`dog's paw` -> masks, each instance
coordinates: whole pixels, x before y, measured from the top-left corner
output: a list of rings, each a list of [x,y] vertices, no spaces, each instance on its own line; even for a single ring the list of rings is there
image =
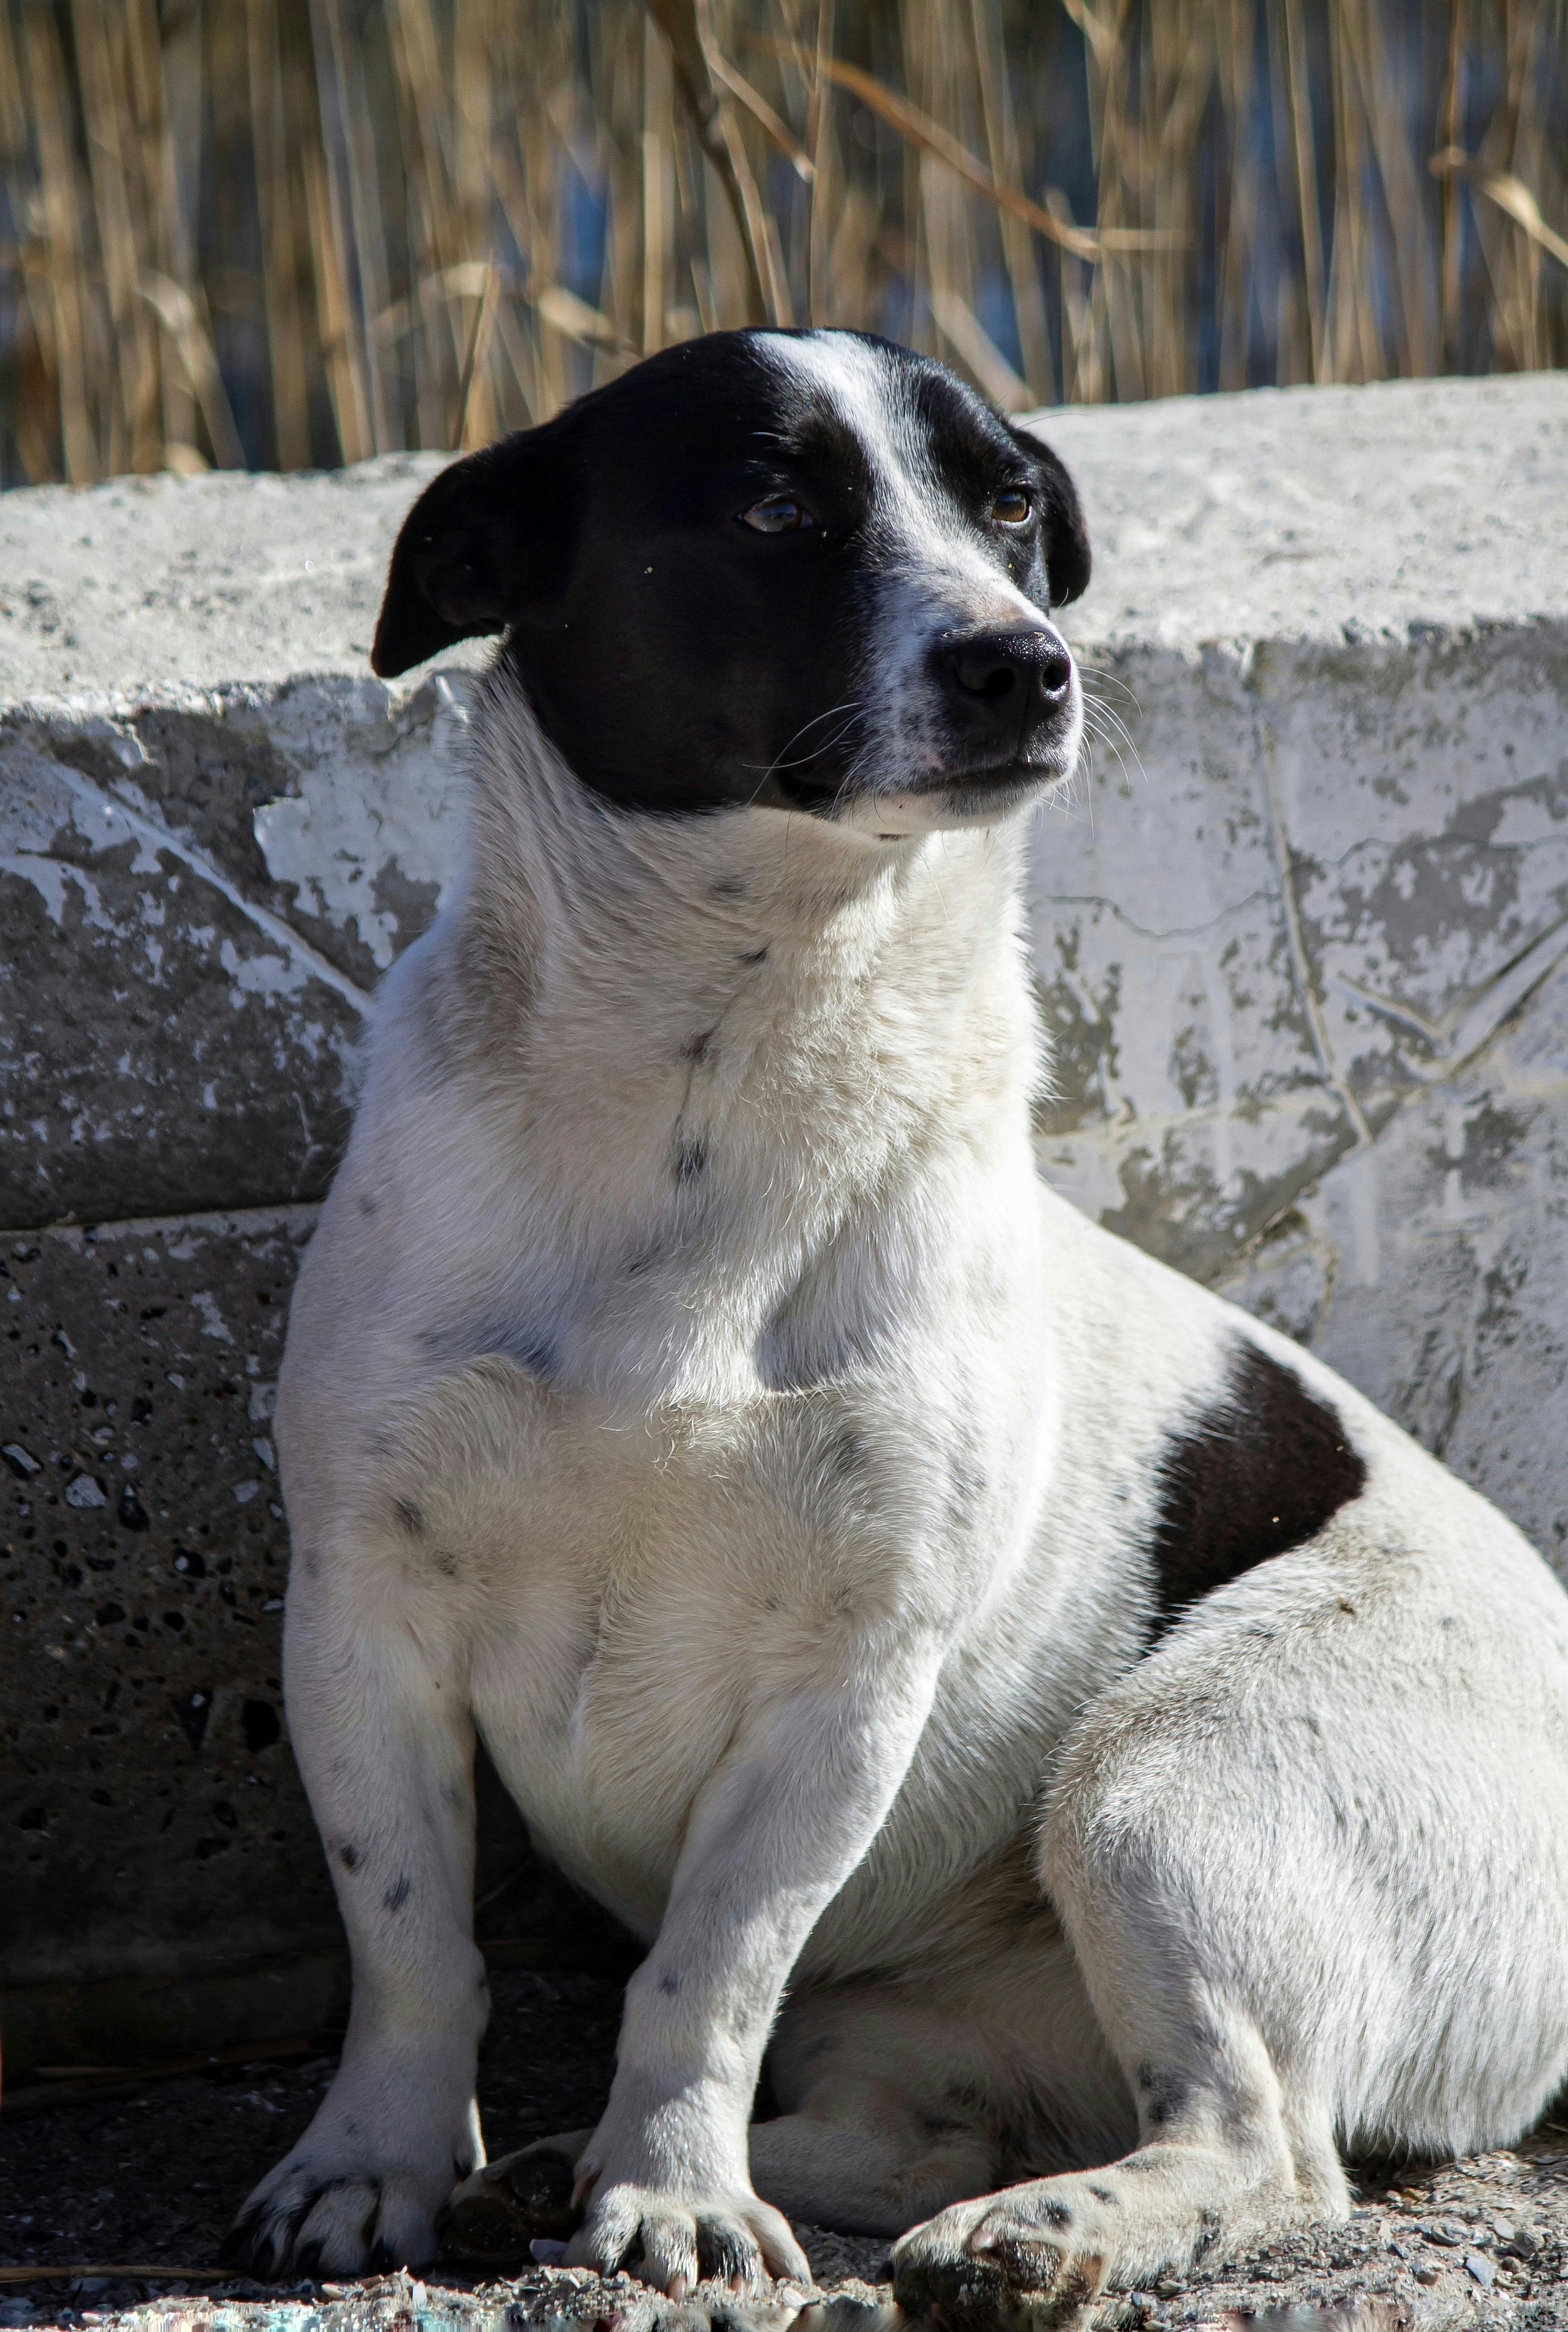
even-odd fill
[[[479,2147],[476,2116],[454,2145],[443,2146],[435,2137],[417,2157],[408,2148],[371,2147],[349,2120],[325,2108],[297,2146],[253,2191],[242,2207],[222,2249],[222,2263],[265,2280],[372,2272],[426,2263],[437,2254],[436,2219]]]
[[[626,2263],[644,2279],[679,2301],[701,2283],[714,2282],[738,2293],[759,2294],[771,2279],[789,2279],[810,2288],[810,2270],[783,2215],[749,2192],[693,2197],[647,2187],[617,2183],[597,2192],[583,2222],[565,2253],[566,2264],[589,2267],[607,2276]]]
[[[436,2223],[443,2255],[483,2265],[529,2264],[534,2241],[566,2241],[576,2232],[583,2215],[573,2201],[577,2160],[592,2132],[540,2140],[473,2173],[457,2187]]]
[[[892,2261],[894,2300],[910,2316],[935,2319],[957,2332],[1036,2332],[1071,2326],[1101,2289],[1114,2263],[1121,2232],[1109,2222],[1116,2204],[1097,2200],[1078,2177],[1039,2180],[951,2206],[903,2238],[894,2248]]]

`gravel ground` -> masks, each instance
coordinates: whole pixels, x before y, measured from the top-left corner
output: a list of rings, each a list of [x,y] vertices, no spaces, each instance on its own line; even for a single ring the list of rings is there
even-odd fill
[[[1527,2332],[1568,2327],[1568,2127],[1547,2123],[1518,2147],[1457,2163],[1361,2170],[1357,2210],[1347,2226],[1310,2232],[1207,2275],[1100,2301],[1081,2327],[1209,2327],[1209,2332],[1444,2332],[1448,2326]],[[331,2076],[330,2058],[218,2069],[6,2115],[0,2135],[0,2264],[207,2266],[240,2199],[301,2130]],[[535,2270],[499,2284],[438,2270],[347,2286],[94,2279],[16,2285],[0,2278],[0,2327],[111,2326],[131,2332],[504,2332],[539,2322],[553,2332],[696,2332],[710,2318],[780,2329],[809,2299],[782,2286],[773,2305],[741,2309],[722,2296],[676,2310],[627,2279]],[[615,1975],[494,1971],[495,2012],[480,2080],[491,2152],[593,2120],[609,2087],[621,1995]],[[801,2228],[804,2247],[831,2305],[810,2304],[799,2332],[876,2332],[900,2319],[873,2282],[886,2246]]]

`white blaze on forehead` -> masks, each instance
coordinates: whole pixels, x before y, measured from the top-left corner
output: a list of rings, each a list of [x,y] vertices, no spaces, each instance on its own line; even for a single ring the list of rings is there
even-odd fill
[[[936,593],[957,587],[970,621],[1020,619],[1044,629],[1047,622],[1039,607],[1016,587],[974,538],[972,514],[964,512],[942,480],[929,442],[914,417],[892,393],[891,366],[881,353],[847,335],[823,331],[798,337],[762,335],[762,343],[781,371],[808,384],[859,445],[874,474],[878,519],[907,553],[912,579]]]

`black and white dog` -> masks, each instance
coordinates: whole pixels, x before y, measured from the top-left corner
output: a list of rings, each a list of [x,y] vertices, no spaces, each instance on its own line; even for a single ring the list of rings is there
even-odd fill
[[[789,2218],[894,2235],[898,2297],[957,2321],[1044,2312],[1348,2207],[1342,2147],[1471,2149],[1517,2136],[1568,2073],[1568,1597],[1517,1532],[1302,1350],[1081,1219],[1037,1179],[1028,1106],[1044,1068],[1018,928],[1022,812],[1073,772],[1081,734],[1079,678],[1049,613],[1087,582],[1085,527],[1062,465],[935,364],[852,333],[721,334],[657,356],[558,417],[445,470],[408,516],[393,558],[374,664],[391,675],[470,634],[502,634],[473,725],[472,838],[459,894],[384,985],[357,1126],[296,1294],[277,1429],[295,1549],[286,1621],[289,1716],[353,1946],[354,2010],[340,2069],[311,2128],[244,2205],[234,2254],[267,2271],[426,2260],[456,2185],[455,2222],[527,2186],[530,2163],[483,2164],[473,2083],[486,1983],[470,1925],[476,1731],[546,1850],[648,1941],[627,1995],[612,2098],[596,2129],[565,2137],[584,2212],[568,2257],[607,2270],[629,2258],[666,2291],[805,2271]],[[781,2115],[748,2126],[765,2049]]]

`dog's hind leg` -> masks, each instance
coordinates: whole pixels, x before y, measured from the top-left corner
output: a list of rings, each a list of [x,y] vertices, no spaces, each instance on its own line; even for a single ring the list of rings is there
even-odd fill
[[[1127,2288],[1349,2209],[1338,2145],[1463,2151],[1516,2138],[1568,2072],[1568,1604],[1548,1573],[1496,1518],[1476,1509],[1481,1548],[1430,1560],[1342,1536],[1268,1563],[1214,1595],[1085,1713],[1066,1746],[1046,1810],[1039,1861],[1105,2034],[1137,2096],[1142,2143],[1102,2169],[1032,2181],[946,2209],[897,2246],[895,2290],[912,2314],[939,2308],[951,2324],[1001,2320],[1024,2301],[1037,2322],[1086,2300],[1104,2283]]]
[[[907,1985],[849,1985],[793,1998],[785,2012],[768,2056],[772,2085],[785,2112],[750,2127],[749,2154],[756,2190],[793,2221],[892,2238],[952,2201],[995,2184],[1002,2171],[996,2121],[983,2079],[979,2033],[954,2035],[951,2018]]]
[[[984,2191],[1021,2169],[1096,2159],[1129,2141],[1136,2126],[1130,2095],[1099,2030],[1071,1952],[1028,1870],[1026,1835],[990,1869],[964,1880],[933,1914],[923,1964],[902,1979],[804,1989],[789,2000],[769,2054],[772,2086],[785,2113],[751,2127],[749,2148],[758,2190],[792,2218],[851,2232],[895,2236],[951,2203]],[[1017,1881],[1028,1882],[1030,1900],[1020,1900]]]
[[[245,2201],[225,2250],[227,2259],[261,2275],[359,2272],[372,2265],[416,2264],[435,2255],[436,2211],[483,2155],[474,2095],[475,2058],[488,2008],[484,1964],[472,1939],[474,1742],[463,1665],[428,1610],[409,1608],[397,1593],[398,1568],[350,1536],[316,1561],[308,1546],[298,1553],[291,1582],[286,1637],[291,1735],[325,1845],[350,1947],[354,1994],[339,2073],[305,2135]]]

